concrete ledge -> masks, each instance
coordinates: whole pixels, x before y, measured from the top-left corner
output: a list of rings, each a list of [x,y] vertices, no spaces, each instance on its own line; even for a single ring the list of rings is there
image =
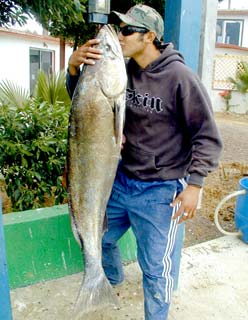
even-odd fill
[[[44,281],[62,277],[68,275],[79,272],[83,270],[83,261],[80,247],[75,240],[71,230],[69,214],[67,205],[61,205],[52,207],[39,209],[7,214],[3,216],[9,279],[11,289],[26,286],[40,281]],[[136,242],[133,234],[130,229],[120,240],[119,243],[124,262],[136,260]]]

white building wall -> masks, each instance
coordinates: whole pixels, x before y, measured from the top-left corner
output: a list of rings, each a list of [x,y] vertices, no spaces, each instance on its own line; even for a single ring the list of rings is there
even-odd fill
[[[73,48],[68,45],[67,45],[65,49],[65,69],[67,69],[68,63],[70,57],[73,52]]]
[[[244,94],[240,94],[242,93],[236,91],[232,91],[232,97],[230,101],[230,107],[231,105],[230,111],[236,113],[248,113],[248,93]],[[213,105],[214,111],[219,112],[225,111],[226,107],[224,99],[220,96],[220,92],[224,91],[212,88],[211,93],[211,100]],[[215,53],[216,55],[235,56],[248,56],[248,49],[247,51],[231,48],[217,48],[215,49]]]
[[[0,71],[1,69],[0,77],[0,81],[5,79],[13,81],[16,84],[25,88],[29,91],[29,77],[30,73],[29,66],[29,48],[35,48],[45,50],[50,50],[54,51],[54,68],[56,72],[59,71],[59,42],[55,43],[50,43],[42,39],[31,39],[27,37],[23,37],[20,35],[5,33],[0,33]]]
[[[243,37],[242,46],[244,47],[248,47],[248,16],[246,16],[244,20],[244,24]]]
[[[203,20],[204,18],[203,24],[204,26],[202,32],[200,54],[200,63],[199,74],[202,81],[207,90],[208,94],[211,95],[212,86],[213,68],[213,64],[215,44],[216,21],[217,17],[217,4],[216,0],[204,0],[204,8],[205,10]]]
[[[232,91],[232,97],[230,101],[230,107],[231,105],[230,111],[237,113],[248,113],[248,93],[242,94],[236,91]],[[248,48],[248,16],[246,15],[229,14],[221,15],[219,12],[218,17],[219,19],[232,20],[244,20],[242,39],[242,47]],[[212,85],[211,98],[214,110],[215,111],[225,111],[226,107],[224,99],[220,95],[221,90],[214,89]],[[215,48],[215,55],[236,56],[248,56],[248,50],[242,50],[229,47],[224,48]],[[243,0],[235,1],[237,0],[232,0],[230,8],[236,10],[243,9],[248,10],[248,0]],[[219,9],[228,9],[228,0],[227,0],[218,4]]]
[[[44,38],[39,35],[36,39],[34,36],[30,37],[26,35],[18,34],[7,32],[0,32],[0,80],[10,80],[17,85],[29,90],[30,82],[30,71],[29,52],[30,48],[33,48],[45,50],[52,50],[54,53],[54,71],[57,72],[60,70],[60,53],[59,40],[55,39],[50,42],[49,37]],[[67,66],[67,62],[72,52],[72,48],[66,45],[65,58],[65,66]]]
[[[37,22],[36,22],[34,18],[32,19],[28,19],[28,23],[20,27],[17,23],[13,28],[19,31],[21,31],[35,34],[43,36],[44,30],[42,26]],[[65,52],[65,68],[67,67],[68,61],[71,54],[72,54],[73,48],[72,48],[68,45],[66,45]],[[55,70],[56,68],[56,71],[59,66],[59,59],[60,59],[59,55],[56,55],[55,59],[57,60]],[[59,50],[58,45],[59,47],[59,43],[55,44],[56,50]]]
[[[220,9],[248,9],[248,4],[247,0],[224,0],[220,2],[218,2],[218,8]],[[230,4],[230,8],[229,7]]]
[[[10,37],[6,34],[0,34],[0,69],[1,71],[0,76],[0,80],[10,80],[19,86],[21,86],[24,88],[29,89],[29,74],[27,71],[27,67],[29,64],[29,59],[28,48],[26,44],[23,40],[16,37]]]
[[[230,112],[237,113],[241,114],[248,113],[248,94],[240,94],[242,93],[236,91],[232,91],[232,97],[230,101]],[[213,105],[213,108],[215,112],[222,112],[226,111],[226,107],[224,99],[221,97],[219,93],[224,90],[212,90],[211,96],[211,100]]]

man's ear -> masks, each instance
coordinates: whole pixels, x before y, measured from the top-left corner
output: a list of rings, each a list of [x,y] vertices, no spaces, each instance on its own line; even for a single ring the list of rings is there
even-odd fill
[[[145,33],[145,38],[147,42],[153,43],[153,42],[156,37],[156,33],[152,31],[147,31],[149,32]]]

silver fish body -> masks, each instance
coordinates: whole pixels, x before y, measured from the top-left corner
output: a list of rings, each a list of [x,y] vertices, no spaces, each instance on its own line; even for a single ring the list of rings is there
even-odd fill
[[[115,303],[116,298],[102,268],[102,258],[101,245],[103,233],[103,225],[106,208],[113,184],[120,156],[125,106],[125,92],[127,80],[126,70],[121,48],[116,33],[110,25],[104,25],[99,31],[97,37],[100,41],[98,48],[102,50],[102,58],[92,66],[87,65],[79,79],[72,101],[68,138],[67,169],[67,179],[69,202],[69,209],[72,227],[74,235],[82,247],[85,265],[84,276],[81,288],[75,306],[76,313],[80,316],[80,320],[84,315],[110,304]]]

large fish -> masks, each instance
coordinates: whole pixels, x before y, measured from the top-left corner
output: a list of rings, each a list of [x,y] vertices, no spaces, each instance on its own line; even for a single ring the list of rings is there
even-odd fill
[[[75,306],[76,313],[82,319],[84,315],[110,304],[116,303],[117,299],[112,288],[105,275],[102,266],[102,260],[101,245],[105,212],[115,176],[120,155],[125,105],[125,93],[127,79],[125,65],[121,49],[116,32],[110,25],[104,25],[99,31],[96,38],[100,39],[100,43],[97,47],[102,50],[102,58],[96,61],[94,66],[85,66],[73,96],[70,117],[67,162],[67,181],[69,200],[69,207],[73,232],[82,248],[85,264],[85,270],[82,285]]]

